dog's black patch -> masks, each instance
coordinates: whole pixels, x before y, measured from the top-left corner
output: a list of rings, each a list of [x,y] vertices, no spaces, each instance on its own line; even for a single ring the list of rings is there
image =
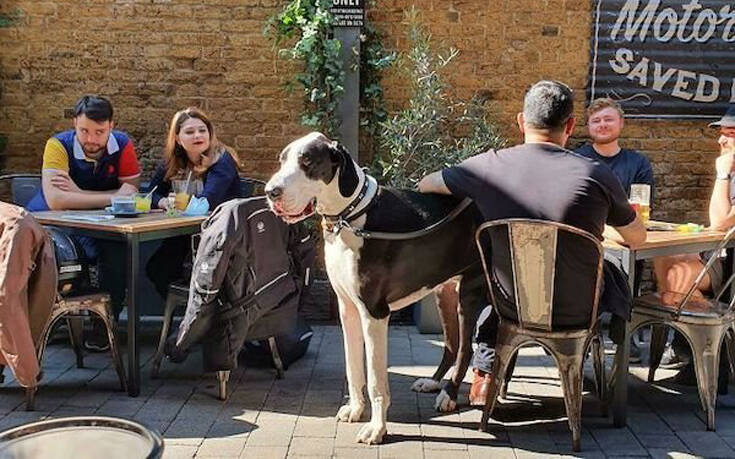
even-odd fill
[[[413,239],[396,241],[366,238],[360,252],[360,261],[358,268],[360,283],[360,295],[372,317],[385,318],[389,313],[389,304],[423,288],[431,288],[456,275],[471,269],[478,275],[481,271],[479,256],[474,240],[474,233],[481,216],[475,206],[471,205],[452,221],[444,224],[429,234]],[[373,231],[396,232],[406,232],[419,230],[440,220],[462,201],[456,197],[385,188],[381,187],[372,208],[368,213],[365,228]]]
[[[345,197],[351,196],[356,190],[359,180],[355,166],[347,149],[337,142],[325,142],[323,137],[318,137],[304,146],[303,150],[298,153],[298,161],[301,168],[309,180],[321,181],[328,185],[334,178],[335,174],[339,171],[339,190],[341,195]]]
[[[355,192],[359,182],[355,164],[346,148],[341,144],[337,142],[333,142],[334,151],[331,154],[333,160],[337,165],[339,169],[339,180],[338,182],[340,194],[345,197],[349,197]]]
[[[323,138],[318,138],[313,141],[306,144],[302,150],[298,152],[298,163],[308,179],[315,181],[321,181],[327,184],[331,182],[333,178],[337,168],[331,158],[331,153],[333,149],[329,142],[325,142]]]
[[[374,209],[369,214],[364,228],[371,231],[396,232],[406,232],[417,231],[437,222],[443,218],[459,205],[462,199],[450,195],[426,194],[413,191],[380,187],[373,205]]]

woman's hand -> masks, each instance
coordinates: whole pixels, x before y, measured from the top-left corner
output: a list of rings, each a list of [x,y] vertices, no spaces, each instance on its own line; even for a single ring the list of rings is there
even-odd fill
[[[157,204],[157,206],[159,209],[168,210],[169,205],[169,201],[167,197],[162,197]]]

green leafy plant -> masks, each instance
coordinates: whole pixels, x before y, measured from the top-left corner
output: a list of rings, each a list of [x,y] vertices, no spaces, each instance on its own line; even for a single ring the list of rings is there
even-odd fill
[[[340,58],[341,42],[332,36],[333,16],[328,12],[333,0],[289,0],[282,11],[268,20],[264,32],[273,42],[279,56],[293,62],[301,67],[285,85],[288,91],[298,90],[302,95],[304,103],[301,119],[303,125],[322,131],[330,137],[338,138],[337,130],[339,121],[334,115],[344,92],[344,67]],[[385,119],[383,92],[380,82],[380,73],[393,62],[395,55],[386,53],[381,42],[382,36],[368,22],[362,30],[360,59],[348,64],[353,67],[360,66],[360,123],[365,133],[373,133],[379,122]]]
[[[8,13],[0,13],[0,28],[10,27],[18,23],[20,19],[25,15],[22,9],[17,8],[13,11]]]
[[[287,85],[287,90],[294,91],[294,83],[298,83],[306,106],[301,119],[303,125],[323,130],[330,135],[334,135],[338,126],[335,117],[330,115],[335,112],[343,91],[344,73],[339,55],[341,46],[340,41],[331,37],[332,17],[328,10],[332,0],[291,0],[280,13],[270,18],[266,25],[265,32],[273,41],[276,48],[290,39],[293,43],[291,47],[278,49],[279,56],[302,63],[303,67]]]
[[[458,54],[456,48],[436,53],[432,47],[431,36],[421,22],[418,11],[414,7],[407,12],[409,50],[400,57],[400,68],[411,85],[410,91],[411,95],[406,107],[380,125],[380,140],[379,153],[371,164],[371,172],[383,183],[394,187],[414,188],[420,179],[427,174],[456,164],[473,155],[490,149],[504,146],[506,142],[499,132],[487,102],[478,97],[463,101],[453,96],[451,87],[444,79],[443,72],[451,70],[451,64]]]

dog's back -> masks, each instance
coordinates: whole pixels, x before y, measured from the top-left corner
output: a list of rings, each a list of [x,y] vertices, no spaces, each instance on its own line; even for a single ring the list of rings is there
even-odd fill
[[[418,291],[431,288],[477,264],[480,259],[474,241],[474,233],[480,218],[475,206],[471,205],[451,221],[445,223],[426,235],[406,240],[366,239],[360,251],[359,275],[365,282],[360,294],[368,306],[378,316],[389,313],[386,305]],[[417,231],[439,221],[452,211],[462,200],[455,197],[386,188],[382,188],[368,213],[365,226],[366,230],[397,233]]]
[[[400,233],[405,232],[417,231],[437,222],[443,218],[459,205],[462,199],[450,195],[426,194],[414,191],[397,189],[385,187],[380,187],[366,222],[365,229],[375,231],[384,231]]]

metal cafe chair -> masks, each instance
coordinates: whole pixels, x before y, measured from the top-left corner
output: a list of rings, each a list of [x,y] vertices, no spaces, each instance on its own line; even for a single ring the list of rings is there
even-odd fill
[[[694,303],[692,297],[709,269],[717,260],[717,256],[726,246],[735,233],[735,226],[727,232],[681,301],[674,307],[662,304],[660,296],[656,293],[648,294],[635,299],[630,327],[633,332],[638,329],[647,326],[652,326],[652,332],[648,381],[653,382],[656,370],[660,363],[665,345],[668,327],[672,327],[683,335],[691,346],[700,401],[707,418],[707,430],[715,431],[715,413],[721,348],[724,340],[728,349],[728,357],[731,371],[735,370],[735,314],[733,310],[735,294],[727,304],[721,300],[723,295],[735,278],[734,272],[713,297],[697,301],[696,308],[688,309],[687,305]]]
[[[169,334],[175,311],[182,306],[186,306],[188,301],[190,284],[188,279],[184,279],[170,283],[166,300],[161,331],[158,346],[151,365],[151,377],[155,379],[159,376],[161,363],[163,359],[165,344]],[[252,340],[267,339],[276,371],[276,377],[281,380],[284,375],[284,366],[278,350],[274,336],[251,336],[247,338]],[[265,182],[257,179],[246,177],[240,177],[240,183],[241,189],[240,198],[246,198],[262,193]],[[229,381],[230,371],[217,371],[216,376],[219,384],[218,391],[218,399],[225,400],[227,396],[227,382]],[[192,253],[192,261],[196,255],[200,234],[196,234],[191,237]]]
[[[25,207],[26,205],[35,194],[38,188],[41,184],[41,174],[35,173],[15,173],[13,174],[0,175],[0,182],[9,181],[10,183],[11,198],[13,203],[22,207]]]
[[[122,391],[126,391],[127,387],[125,373],[116,330],[116,323],[112,310],[109,293],[92,293],[88,294],[64,297],[58,294],[49,318],[40,337],[37,352],[38,362],[42,362],[48,339],[55,324],[62,319],[67,319],[71,339],[77,358],[77,367],[82,369],[83,365],[81,347],[81,320],[89,316],[96,316],[104,323],[107,333],[111,353]],[[33,409],[33,396],[28,401],[29,410]]]
[[[580,451],[583,363],[591,346],[598,395],[604,400],[605,377],[604,372],[604,351],[598,330],[597,309],[600,294],[603,259],[603,251],[600,241],[586,231],[560,223],[527,219],[506,219],[484,223],[476,232],[476,239],[492,301],[500,317],[493,368],[493,376],[489,385],[480,427],[485,430],[498,398],[519,349],[530,344],[540,344],[554,359],[559,370],[574,451]],[[583,311],[574,311],[574,315],[581,318],[572,328],[557,325],[561,302],[565,296],[555,289],[555,281],[563,278],[575,280],[575,296],[584,298],[588,307]],[[559,255],[572,244],[588,246],[591,255],[590,259],[580,261],[580,265],[571,266],[567,263],[559,263]],[[504,292],[498,276],[510,278],[512,292]]]

